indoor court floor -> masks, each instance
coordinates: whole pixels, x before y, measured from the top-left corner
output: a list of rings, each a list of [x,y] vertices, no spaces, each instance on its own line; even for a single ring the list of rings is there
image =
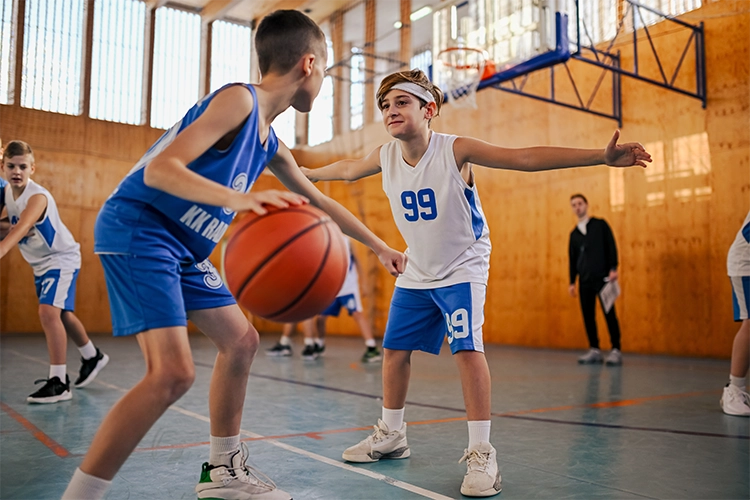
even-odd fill
[[[575,363],[579,352],[540,350],[489,345],[486,352],[493,378],[492,436],[503,478],[502,499],[749,499],[749,419],[724,415],[717,404],[728,375],[729,361],[632,355],[626,352],[623,367],[580,366]],[[365,366],[358,362],[363,350],[361,339],[330,337],[325,357],[313,362],[300,359],[301,339],[294,337],[295,351],[292,358],[270,358],[260,351],[252,368],[241,433],[250,451],[250,462],[297,499],[457,499],[466,464],[458,464],[468,440],[458,373],[446,345],[439,357],[416,352],[412,359],[412,377],[406,412],[411,458],[363,465],[343,463],[341,451],[365,437],[380,415],[380,364]],[[98,346],[111,356],[110,364],[88,388],[74,391],[72,401],[49,405],[28,405],[24,398],[34,390],[33,380],[46,376],[48,360],[43,336],[3,336],[1,340],[0,419],[0,499],[59,499],[107,410],[143,374],[143,359],[134,338],[93,337]],[[192,499],[202,463],[208,456],[207,392],[215,350],[204,336],[191,336],[197,377],[191,390],[156,423],[116,477],[106,499]],[[69,344],[68,374],[73,378],[79,368],[77,351]],[[278,335],[263,335],[262,348],[270,347]]]

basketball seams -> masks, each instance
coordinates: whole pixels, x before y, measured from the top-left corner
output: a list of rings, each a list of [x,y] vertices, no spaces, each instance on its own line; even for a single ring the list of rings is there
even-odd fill
[[[327,238],[326,250],[315,274],[308,282],[306,288],[302,290],[302,292],[283,308],[269,315],[269,319],[273,320],[275,316],[282,314],[288,311],[298,304],[303,299],[309,291],[316,283],[326,265],[331,249],[331,244],[333,240],[328,223],[323,226],[324,227]]]
[[[267,257],[257,265],[257,267],[249,274],[238,288],[236,295],[236,297],[240,297],[244,293],[245,289],[252,280],[263,268],[267,264],[272,260],[285,248],[301,237],[323,224],[327,231],[328,227],[324,225],[332,221],[328,218],[322,219],[316,217],[317,222],[296,233],[281,245],[269,253]],[[319,274],[319,269],[316,276],[316,278]],[[330,237],[328,246],[330,247]],[[229,247],[228,245],[227,251],[229,251]],[[325,254],[327,255],[328,248]],[[274,314],[279,314],[278,312]]]
[[[225,254],[229,253],[235,241],[240,239],[236,238],[256,223],[262,220],[264,216],[259,216],[244,224],[232,233],[224,250]],[[320,217],[315,214],[303,209],[296,207],[290,207],[285,209],[284,208],[284,213],[288,213],[292,212],[305,214],[310,216],[313,220],[317,220],[319,222],[324,222],[332,220],[328,217]],[[281,213],[281,210],[272,212],[266,215],[273,213]]]

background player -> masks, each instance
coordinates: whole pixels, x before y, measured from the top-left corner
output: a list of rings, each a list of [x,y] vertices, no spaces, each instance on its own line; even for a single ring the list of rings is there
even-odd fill
[[[750,213],[749,211],[728,253],[727,266],[733,292],[734,320],[742,323],[734,339],[731,360],[730,381],[724,389],[720,404],[725,414],[740,416],[750,416],[750,395],[747,391],[747,377],[750,366],[750,317],[748,313],[750,309]]]
[[[45,382],[42,387],[26,398],[29,403],[53,403],[71,399],[70,382],[66,372],[67,336],[71,337],[82,356],[82,365],[73,386],[80,389],[91,383],[100,371],[109,362],[109,357],[96,348],[87,335],[84,327],[74,313],[76,284],[81,264],[80,247],[61,219],[54,199],[47,190],[29,178],[35,172],[35,163],[32,149],[26,142],[16,140],[8,143],[2,155],[2,172],[7,181],[0,211],[7,210],[10,227],[0,245],[0,258],[4,257],[13,246],[18,245],[22,255],[33,269],[37,295],[39,299],[39,316],[46,339],[50,361],[49,376],[36,382]]]
[[[95,228],[95,247],[105,270],[115,335],[136,335],[146,361],[147,373],[109,412],[96,434],[90,448],[62,498],[66,499],[103,498],[114,475],[158,418],[189,389],[196,375],[186,328],[188,317],[218,348],[209,391],[210,443],[209,461],[204,463],[196,490],[199,498],[290,499],[290,495],[246,465],[246,447],[240,447],[240,427],[250,367],[259,343],[258,334],[229,293],[208,258],[237,211],[265,212],[264,203],[281,208],[310,201],[329,214],[342,230],[370,247],[393,276],[403,271],[406,257],[390,248],[344,208],[315,189],[300,171],[287,147],[278,141],[270,123],[291,105],[300,112],[309,112],[324,78],[327,56],[325,35],[311,19],[298,11],[277,11],[263,18],[256,31],[255,45],[262,79],[260,85],[230,84],[203,98],[155,143],[110,196],[99,213]],[[266,166],[294,193],[273,190],[254,193],[248,191]]]
[[[343,459],[355,462],[372,462],[384,458],[405,458],[410,455],[403,418],[410,373],[410,359],[413,349],[438,354],[446,334],[460,372],[469,428],[469,444],[461,460],[468,463],[460,493],[470,496],[493,496],[502,489],[495,448],[490,443],[490,374],[484,354],[482,335],[483,311],[489,267],[490,239],[470,164],[513,170],[535,171],[602,164],[621,166],[644,165],[651,158],[639,144],[617,145],[618,130],[605,149],[590,150],[550,147],[507,149],[475,139],[436,133],[430,130],[430,120],[438,115],[443,98],[441,91],[419,70],[391,74],[383,80],[377,94],[377,100],[387,132],[396,140],[379,147],[361,160],[344,160],[316,170],[303,169],[311,180],[354,180],[382,172],[384,190],[389,199],[394,219],[408,246],[409,265],[396,282],[384,339],[383,385],[384,397],[382,416],[371,436],[344,451]]]

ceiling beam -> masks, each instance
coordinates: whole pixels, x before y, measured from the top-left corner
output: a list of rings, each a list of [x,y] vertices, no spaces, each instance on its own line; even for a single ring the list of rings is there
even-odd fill
[[[211,0],[201,9],[200,14],[203,22],[207,24],[226,15],[226,13],[245,0]]]

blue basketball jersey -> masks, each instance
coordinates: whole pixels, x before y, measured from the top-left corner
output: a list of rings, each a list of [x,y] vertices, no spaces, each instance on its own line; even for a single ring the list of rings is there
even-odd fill
[[[192,202],[144,185],[144,168],[175,139],[180,132],[200,117],[216,94],[228,86],[225,86],[196,103],[183,118],[161,136],[120,183],[104,204],[98,216],[95,228],[95,252],[114,254],[153,254],[165,253],[182,258],[191,258],[198,262],[207,258],[222,237],[235,215],[231,209]],[[219,150],[213,147],[186,166],[202,176],[243,193],[249,190],[278,149],[278,141],[272,128],[265,145],[260,142],[258,127],[258,108],[256,90],[249,84],[242,84],[252,93],[255,104],[253,110],[227,150]]]

